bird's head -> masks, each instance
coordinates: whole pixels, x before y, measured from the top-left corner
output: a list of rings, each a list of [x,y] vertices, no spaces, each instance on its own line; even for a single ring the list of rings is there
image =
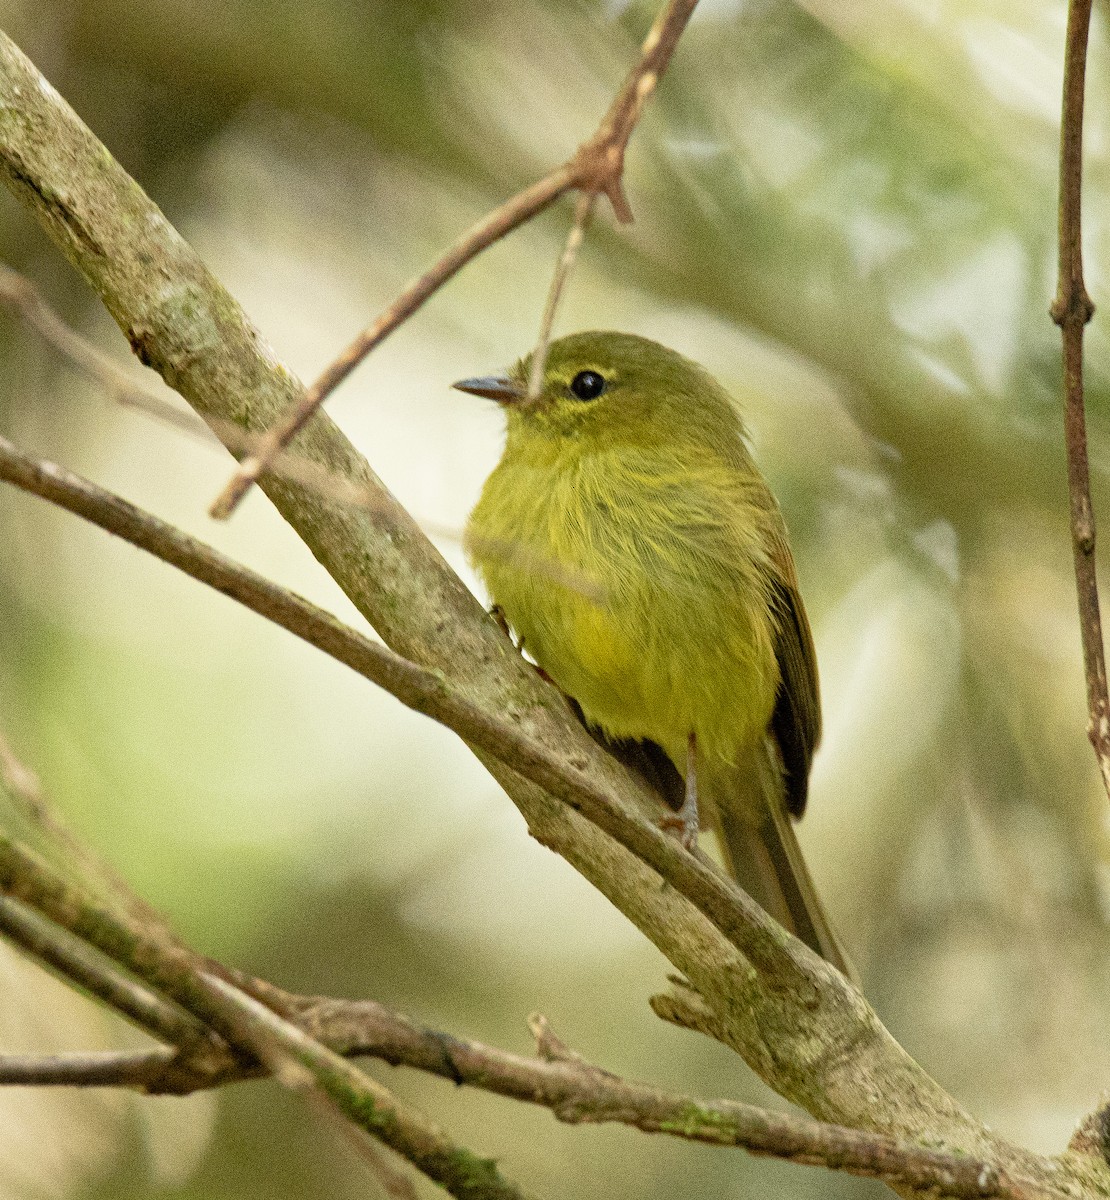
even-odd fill
[[[704,368],[674,351],[648,339],[629,334],[603,331],[578,333],[551,342],[537,396],[530,399],[527,394],[533,356],[522,358],[507,374],[463,380],[452,386],[460,390],[495,400],[506,410],[511,442],[538,436],[609,446],[622,443],[722,435],[736,437],[740,422],[727,394]]]

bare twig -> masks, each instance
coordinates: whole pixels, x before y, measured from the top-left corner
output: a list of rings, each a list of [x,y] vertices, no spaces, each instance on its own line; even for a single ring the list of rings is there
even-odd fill
[[[513,229],[541,212],[573,185],[573,172],[566,164],[499,207],[465,233],[436,264],[410,284],[367,329],[363,331],[306,391],[242,462],[208,511],[216,520],[229,518],[250,488],[316,412],[335,388],[362,362],[365,357],[467,263]]]
[[[567,162],[491,212],[468,231],[431,268],[410,284],[370,327],[363,331],[311,386],[266,435],[256,450],[245,458],[209,510],[213,518],[228,518],[253,484],[321,406],[327,397],[387,335],[415,313],[423,303],[470,261],[502,237],[541,212],[568,190],[578,189],[589,195],[606,194],[621,222],[630,222],[633,216],[622,186],[625,149],[646,103],[668,63],[698,0],[667,0],[642,46],[641,56],[626,79],[594,135]]]
[[[225,447],[243,455],[256,449],[263,435],[250,433],[231,422],[213,420],[209,425],[191,412],[174,405],[139,378],[135,378],[95,344],[71,327],[48,303],[31,280],[0,263],[0,302],[23,320],[46,343],[101,386],[116,403],[142,413],[213,448]],[[286,451],[275,458],[270,468],[274,473],[347,504],[371,507],[378,500],[375,494],[331,473],[323,466]]]
[[[540,392],[555,315],[564,289],[573,269],[596,203],[596,192],[583,192],[579,197],[572,226],[552,280],[543,315],[536,345],[533,351],[527,390],[527,400],[534,400]]]
[[[35,286],[27,279],[6,265],[0,265],[0,303],[15,313],[46,342],[92,377],[98,380],[107,391],[122,403],[141,408],[164,406],[177,416],[203,428],[191,415],[173,408],[146,388],[141,387],[131,375],[97,347],[72,329],[56,311],[52,309]]]
[[[1057,292],[1051,308],[1052,317],[1062,330],[1064,366],[1064,408],[1072,540],[1089,714],[1088,733],[1108,796],[1110,792],[1110,705],[1098,591],[1095,552],[1095,521],[1090,490],[1083,382],[1083,333],[1095,310],[1084,284],[1081,231],[1082,152],[1085,69],[1092,0],[1070,0],[1067,26],[1061,135],[1059,202],[1059,263]]]
[[[52,1055],[0,1055],[0,1086],[63,1086],[131,1088],[145,1091],[173,1062],[177,1052],[168,1048],[157,1048],[152,1050],[138,1051],[71,1053]]]

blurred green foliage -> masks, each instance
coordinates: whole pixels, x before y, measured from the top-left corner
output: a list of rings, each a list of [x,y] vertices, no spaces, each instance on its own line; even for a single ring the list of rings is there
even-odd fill
[[[1107,1081],[1106,807],[1087,747],[1060,430],[1058,337],[1047,316],[1054,274],[1056,137],[1064,4],[1043,0],[703,1],[629,152],[632,228],[596,222],[560,318],[560,328],[617,327],[655,337],[699,359],[735,389],[790,525],[820,652],[827,730],[802,840],[881,1015],[925,1066],[998,1129],[1039,1148],[1058,1149]],[[198,946],[296,989],[376,997],[443,1028],[523,1050],[526,1013],[540,1008],[573,1046],[615,1070],[701,1093],[770,1100],[738,1059],[655,1021],[645,1005],[666,964],[566,867],[530,843],[514,811],[455,739],[256,619],[34,500],[0,495],[0,725],[75,824]],[[5,0],[3,24],[243,301],[285,361],[309,378],[467,223],[571,151],[592,128],[633,57],[651,6],[596,2],[272,0]],[[257,1082],[185,1101],[99,1095],[0,1095],[0,1195],[198,1199],[374,1195],[359,1162],[294,1099]],[[487,253],[383,346],[331,404],[336,416],[405,503],[436,530],[459,528],[499,450],[498,415],[446,391],[450,380],[503,365],[528,348],[569,214],[565,205]],[[226,529],[202,515],[228,468],[222,456],[111,402],[10,318],[0,328],[3,432],[154,509],[356,621],[350,607],[259,497]],[[877,1186],[612,1129],[564,1129],[547,1114],[375,1066],[370,1068],[545,1197],[878,1196]],[[10,1048],[79,1048],[132,1036],[40,975],[5,957],[3,1040]],[[0,200],[0,248],[78,328],[126,359],[119,333],[14,201]],[[1089,73],[1086,250],[1095,302],[1108,269],[1106,40],[1096,18]],[[1089,410],[1096,511],[1108,512],[1110,342],[1097,317],[1088,342]]]

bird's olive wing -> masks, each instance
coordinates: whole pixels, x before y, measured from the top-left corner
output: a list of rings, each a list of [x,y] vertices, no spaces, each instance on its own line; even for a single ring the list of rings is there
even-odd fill
[[[805,810],[811,762],[820,740],[821,728],[820,700],[815,647],[800,593],[792,554],[783,528],[772,535],[770,550],[777,573],[773,601],[777,617],[776,656],[780,670],[781,680],[771,723],[771,730],[778,744],[786,774],[785,784],[787,809],[797,819]]]

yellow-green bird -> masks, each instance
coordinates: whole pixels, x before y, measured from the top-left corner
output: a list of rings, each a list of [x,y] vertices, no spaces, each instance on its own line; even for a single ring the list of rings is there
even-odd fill
[[[535,661],[580,708],[588,724],[612,740],[630,739],[659,747],[686,781],[680,819],[687,846],[698,836],[698,803],[719,837],[726,863],[738,882],[775,918],[833,964],[847,971],[847,961],[820,904],[790,823],[805,809],[809,772],[821,728],[816,656],[778,503],[751,458],[741,417],[726,391],[701,366],[660,344],[621,332],[587,332],[564,337],[550,345],[537,396],[527,398],[531,358],[522,359],[507,375],[463,380],[455,388],[496,400],[507,414],[507,444],[467,524],[466,547],[492,598]]]

